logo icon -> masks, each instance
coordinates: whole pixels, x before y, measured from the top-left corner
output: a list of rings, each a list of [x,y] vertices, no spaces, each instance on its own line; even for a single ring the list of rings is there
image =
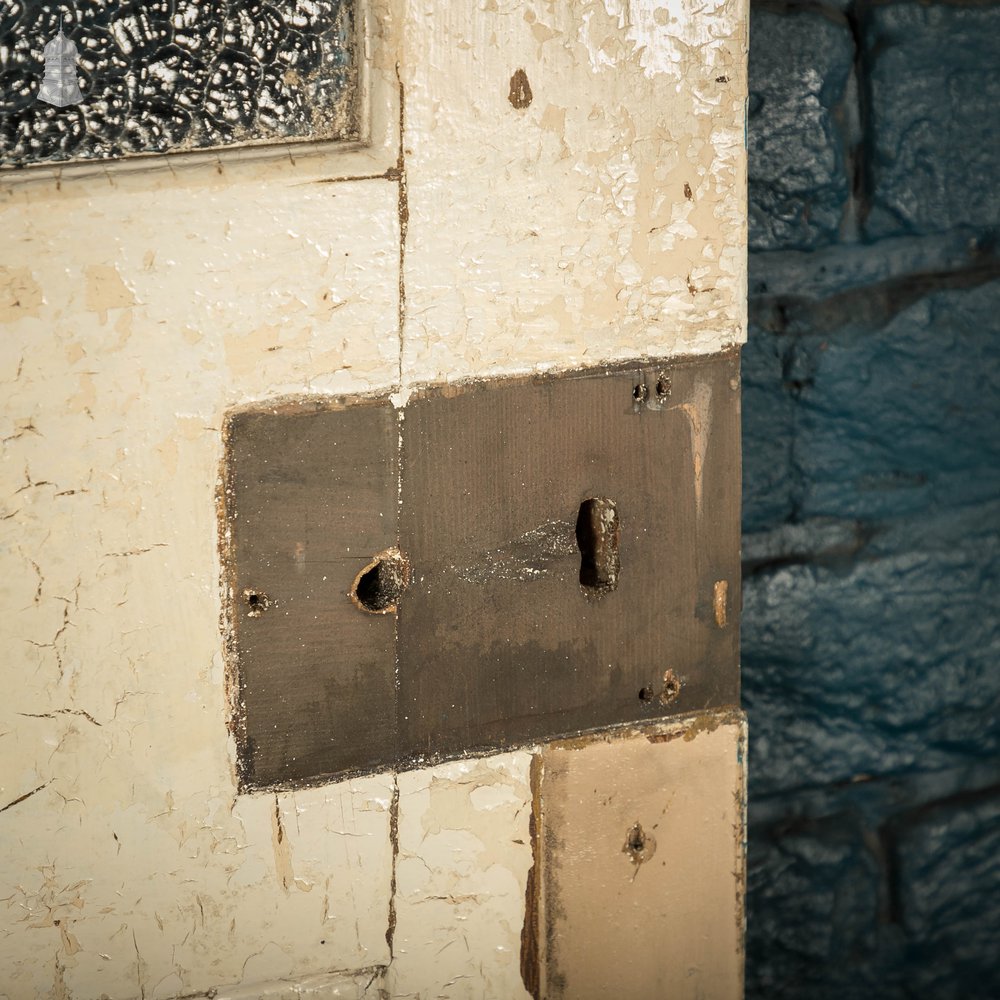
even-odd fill
[[[64,35],[62,28],[62,15],[60,15],[59,33],[44,47],[44,79],[38,94],[38,99],[58,107],[63,107],[81,102],[83,98],[78,82],[76,68],[78,53],[76,45]]]

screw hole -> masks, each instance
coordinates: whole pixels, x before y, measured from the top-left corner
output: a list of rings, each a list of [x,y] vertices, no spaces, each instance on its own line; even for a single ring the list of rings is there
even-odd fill
[[[662,398],[670,395],[672,386],[670,376],[662,372],[658,377],[655,387],[655,390],[658,397]]]
[[[671,668],[664,672],[662,688],[658,690],[649,686],[641,688],[638,694],[639,700],[645,703],[656,701],[665,706],[673,703],[679,697],[683,684]]]
[[[639,383],[634,386],[632,394],[634,400],[639,402],[645,401],[648,395],[648,386],[644,383]]]
[[[672,669],[668,669],[664,674],[663,681],[663,688],[659,698],[660,702],[664,705],[668,705],[677,700],[681,692],[682,684],[680,680]]]
[[[629,855],[630,859],[637,869],[642,864],[652,858],[656,849],[656,840],[652,834],[644,830],[637,820],[627,831],[625,843],[622,848],[622,853]]]
[[[358,573],[350,592],[351,599],[361,610],[375,614],[395,613],[398,599],[409,584],[409,563],[398,549],[391,548],[379,554]]]
[[[270,607],[270,600],[264,592],[252,589],[246,589],[243,593],[243,602],[248,607],[247,617],[259,617]]]

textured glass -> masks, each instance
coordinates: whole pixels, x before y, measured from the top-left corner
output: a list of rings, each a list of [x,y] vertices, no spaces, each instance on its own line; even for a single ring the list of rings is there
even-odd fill
[[[26,0],[0,0],[0,163],[6,166],[51,161],[104,158],[282,140],[358,138],[356,53],[353,0],[157,0],[83,0],[58,6]],[[82,102],[59,108],[38,99],[45,71],[44,48],[58,33],[62,13],[64,34],[78,49],[77,72]]]

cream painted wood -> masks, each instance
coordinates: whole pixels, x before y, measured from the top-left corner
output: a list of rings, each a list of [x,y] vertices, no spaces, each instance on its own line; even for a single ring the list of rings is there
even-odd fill
[[[508,998],[528,998],[521,979],[520,956],[527,873],[533,862],[528,825],[531,810],[530,753],[518,752],[476,760],[460,761],[399,775],[400,801],[392,962],[387,971],[385,986],[391,997]]]
[[[223,414],[229,406],[289,393],[354,393],[467,375],[573,366],[652,353],[710,352],[744,337],[745,237],[743,118],[747,5],[638,2],[555,4],[504,1],[435,5],[400,0],[370,4],[367,20],[372,131],[368,148],[243,151],[0,174],[0,380],[3,384],[0,549],[0,838],[0,999],[351,996],[523,996],[518,953],[530,852],[529,752],[277,795],[237,796],[228,731],[215,504]],[[508,102],[510,76],[521,67],[531,83],[533,103],[519,111]]]
[[[405,149],[409,212],[405,259],[406,305],[403,352],[404,380],[435,381],[486,372],[581,366],[612,359],[715,351],[745,339],[745,256],[746,236],[744,114],[747,5],[741,0],[714,0],[706,4],[661,0],[557,3],[508,0],[446,5],[416,0],[408,4],[404,29]],[[512,75],[523,69],[533,94],[530,106],[518,111],[509,100]]]
[[[236,797],[226,718],[215,507],[222,414],[227,405],[285,390],[360,391],[393,382],[397,366],[395,197],[389,184],[370,181],[330,188],[277,187],[259,201],[252,185],[196,193],[172,187],[124,195],[107,185],[85,195],[8,204],[4,212],[8,274],[39,291],[36,300],[20,296],[1,347],[5,382],[3,643],[2,803],[40,789],[3,813],[1,982],[11,1000],[48,994],[61,982],[72,997],[167,997],[192,989],[385,962],[389,879],[389,777],[295,794],[280,848],[275,846],[274,797]],[[375,210],[363,228],[355,225],[360,200]],[[294,879],[281,867],[289,853]]]
[[[612,995],[638,999],[681,998],[724,1000],[742,995],[743,968],[745,781],[746,722],[740,713],[723,710],[642,731],[613,733],[602,738],[556,743],[542,752],[541,892],[542,995],[553,1000],[601,1000]]]

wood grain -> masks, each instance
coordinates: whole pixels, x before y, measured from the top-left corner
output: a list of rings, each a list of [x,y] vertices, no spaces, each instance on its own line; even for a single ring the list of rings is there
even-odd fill
[[[739,360],[730,354],[589,370],[545,377],[501,379],[418,391],[398,414],[387,398],[301,403],[237,413],[228,424],[226,520],[231,533],[228,558],[242,725],[239,734],[246,786],[259,787],[383,769],[511,747],[625,722],[738,703],[739,553]],[[349,596],[353,583],[379,553],[397,550],[407,587],[374,604],[374,615]],[[581,531],[595,530],[602,516],[609,527],[589,565],[580,548]]]
[[[396,757],[394,616],[360,612],[348,595],[354,579],[376,554],[396,541],[397,447],[396,413],[389,401],[363,399],[352,404],[329,407],[294,406],[234,415],[229,428],[227,521],[232,533],[233,593],[229,609],[235,632],[244,727],[241,751],[245,784],[255,787],[294,782],[340,772],[379,769]],[[266,594],[268,608],[252,617],[243,596],[249,591]]]
[[[738,702],[738,608],[729,608],[721,626],[714,601],[720,579],[731,598],[739,593],[739,453],[738,357],[725,357],[577,373],[539,380],[499,381],[426,394],[407,406],[403,444],[400,546],[410,556],[416,581],[399,607],[400,746],[430,756],[482,751],[626,721]],[[618,514],[620,568],[614,589],[603,592],[581,586],[576,527],[580,506],[589,498],[611,498]],[[669,671],[681,682],[679,694],[666,678]]]

